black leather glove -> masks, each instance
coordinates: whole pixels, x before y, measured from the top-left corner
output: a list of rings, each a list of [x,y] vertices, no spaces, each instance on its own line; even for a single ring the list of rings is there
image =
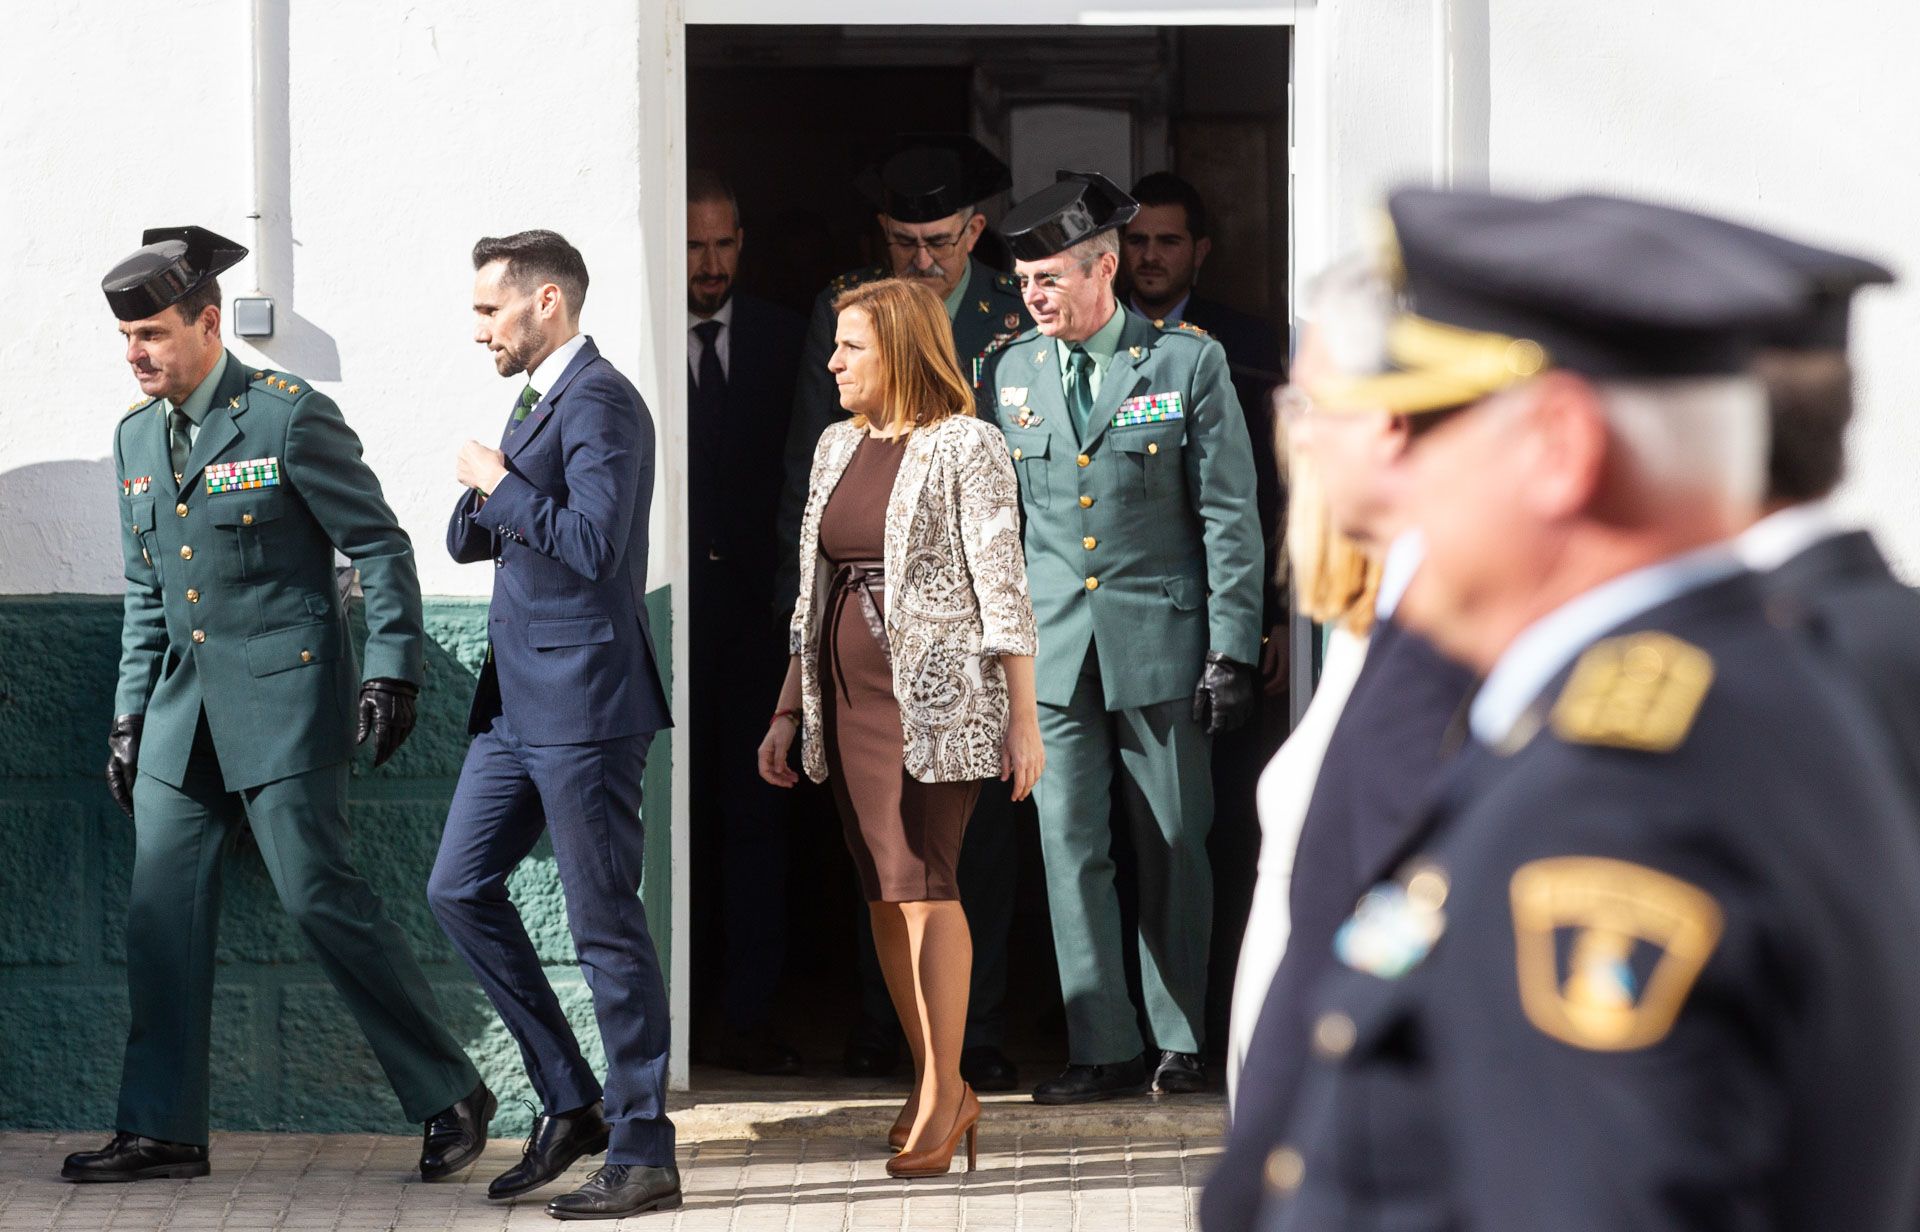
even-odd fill
[[[109,740],[110,757],[106,769],[106,781],[114,801],[130,819],[133,815],[133,790],[144,718],[141,714],[116,716],[110,729]]]
[[[1194,694],[1192,708],[1193,718],[1211,737],[1236,728],[1251,718],[1257,705],[1258,687],[1257,673],[1254,667],[1233,660],[1217,652],[1209,651],[1205,657],[1203,672]]]
[[[409,682],[388,678],[376,678],[364,682],[358,704],[358,731],[355,744],[364,744],[371,733],[374,743],[374,768],[384,764],[408,738],[416,723],[418,687]]]

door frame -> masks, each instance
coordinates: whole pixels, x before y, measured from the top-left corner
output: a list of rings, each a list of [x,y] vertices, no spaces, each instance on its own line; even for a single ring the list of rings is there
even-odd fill
[[[1388,5],[1362,0],[970,0],[967,25],[1134,26],[1284,25],[1292,28],[1290,78],[1289,313],[1295,314],[1305,282],[1338,255],[1361,247],[1386,190],[1405,183],[1485,186],[1490,143],[1489,0],[1428,0]],[[662,513],[655,542],[656,579],[670,584],[672,703],[675,714],[688,713],[686,430],[687,378],[682,320],[686,133],[686,29],[688,25],[952,25],[955,9],[930,6],[925,21],[902,14],[897,0],[639,0],[638,167],[642,182],[640,218],[644,330],[638,380],[654,409],[667,465],[657,477]],[[687,1089],[690,969],[688,729],[672,728],[670,928],[671,1086]],[[1302,706],[1312,682],[1311,626],[1294,622],[1295,705]]]

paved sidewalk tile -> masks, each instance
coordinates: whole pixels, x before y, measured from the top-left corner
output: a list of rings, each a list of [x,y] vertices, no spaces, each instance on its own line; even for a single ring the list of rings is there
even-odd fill
[[[1007,1141],[983,1132],[978,1172],[902,1182],[885,1175],[885,1147],[853,1139],[716,1140],[685,1144],[680,1158],[686,1203],[677,1211],[593,1225],[666,1232],[1182,1232],[1197,1228],[1197,1190],[1219,1151],[1217,1139],[1018,1137]],[[544,1214],[543,1201],[568,1188],[561,1182],[515,1204],[493,1205],[483,1197],[487,1180],[516,1161],[520,1144],[496,1142],[463,1182],[428,1185],[408,1180],[419,1148],[412,1138],[354,1135],[220,1134],[214,1139],[212,1175],[201,1180],[77,1186],[56,1179],[63,1155],[99,1145],[100,1135],[0,1133],[0,1232],[496,1232],[561,1226]],[[584,1162],[567,1178],[577,1184],[591,1168]]]

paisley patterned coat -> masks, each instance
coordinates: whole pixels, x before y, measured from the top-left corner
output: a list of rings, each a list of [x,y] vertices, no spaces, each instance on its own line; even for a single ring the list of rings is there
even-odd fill
[[[887,505],[884,536],[885,624],[891,655],[895,697],[900,701],[906,772],[922,783],[998,777],[1009,712],[1008,684],[998,656],[1035,654],[1036,630],[1027,586],[1015,476],[1004,439],[996,428],[972,417],[956,416],[912,433]],[[800,588],[790,630],[790,651],[802,659],[802,765],[812,781],[826,780],[820,665],[821,630],[833,571],[818,548],[822,512],[862,438],[863,431],[849,418],[828,427],[815,450],[799,543]]]

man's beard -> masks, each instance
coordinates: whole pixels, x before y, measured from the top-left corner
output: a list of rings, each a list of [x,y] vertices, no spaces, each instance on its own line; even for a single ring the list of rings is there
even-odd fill
[[[703,316],[710,316],[725,304],[730,295],[732,283],[731,277],[722,280],[717,292],[703,292],[693,283],[689,283],[689,308],[693,313]]]
[[[543,341],[534,325],[534,307],[530,303],[515,320],[510,331],[511,340],[503,343],[496,355],[496,365],[502,377],[530,372],[529,357],[539,349]]]

